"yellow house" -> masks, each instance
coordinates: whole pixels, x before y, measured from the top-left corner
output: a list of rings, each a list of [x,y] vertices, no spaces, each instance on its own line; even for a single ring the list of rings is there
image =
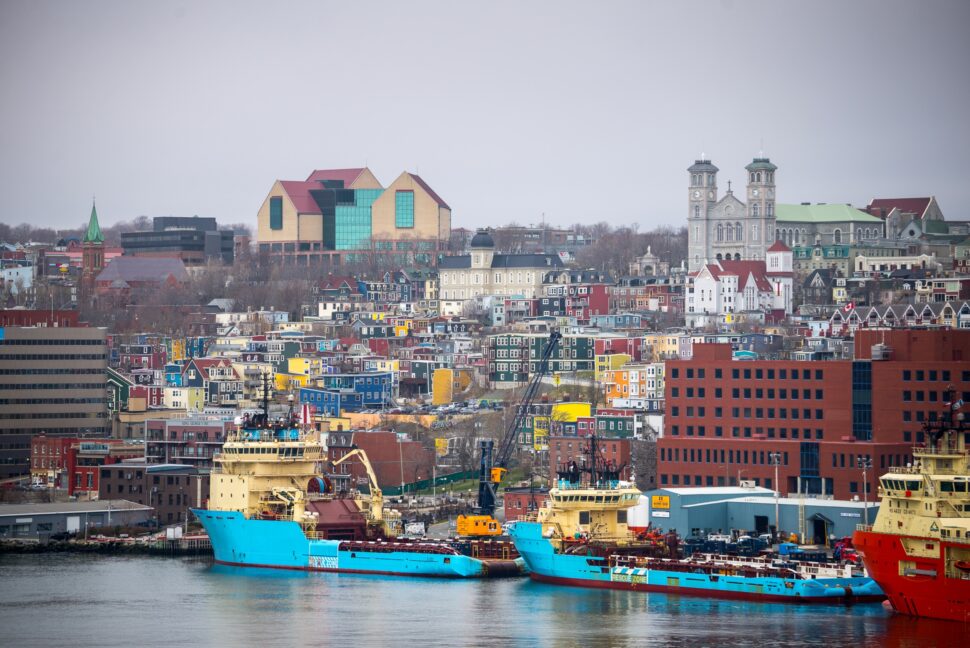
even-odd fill
[[[317,424],[320,431],[343,431],[353,429],[351,418],[342,416],[338,417],[332,416],[314,416],[313,421]]]
[[[288,373],[293,374],[297,374],[307,376],[316,376],[323,373],[323,367],[322,358],[318,357],[293,357],[288,359]]]
[[[186,359],[185,346],[185,339],[173,339],[171,345],[171,354],[167,361],[172,362],[177,362]]]
[[[282,372],[275,375],[275,383],[277,392],[292,392],[300,388],[307,386],[310,378],[306,375],[283,373]]]
[[[589,417],[591,412],[591,404],[587,402],[562,402],[553,404],[550,416],[537,416],[533,418],[533,443],[535,450],[548,450],[548,438],[551,432],[558,432],[559,423],[575,423],[579,417]]]
[[[270,378],[270,390],[275,389],[275,368],[271,363],[263,362],[253,362],[235,361],[231,364],[237,375],[242,377],[242,392],[240,399],[254,404],[262,399],[262,376],[267,374]]]
[[[632,356],[624,353],[613,353],[611,354],[603,354],[595,356],[595,380],[601,382],[605,379],[606,372],[618,369],[632,360]]]
[[[166,409],[183,409],[189,412],[198,411],[202,411],[205,405],[205,389],[201,387],[192,387],[170,386],[164,388],[163,395],[163,404]]]
[[[434,370],[432,380],[432,405],[438,405],[451,404],[453,397],[454,373],[452,369],[446,368],[439,368]]]
[[[378,371],[387,371],[396,373],[400,371],[400,367],[399,360],[395,358],[394,359],[382,358],[377,358],[373,360],[373,370]]]

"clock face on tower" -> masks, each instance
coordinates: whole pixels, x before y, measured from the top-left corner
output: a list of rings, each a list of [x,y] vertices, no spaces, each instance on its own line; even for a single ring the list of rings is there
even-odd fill
[[[693,198],[695,199],[699,199],[701,195],[701,192],[697,190],[696,189],[693,193]]]
[[[714,198],[714,193],[711,191],[709,191],[708,194],[708,198],[709,200],[713,200]]]
[[[754,189],[752,192],[752,195],[756,197],[759,196],[759,191],[758,189]]]

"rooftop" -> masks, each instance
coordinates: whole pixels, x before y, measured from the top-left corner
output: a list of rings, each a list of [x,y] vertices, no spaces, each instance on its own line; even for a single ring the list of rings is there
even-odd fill
[[[882,220],[850,205],[840,204],[801,204],[797,205],[791,204],[776,204],[776,220],[778,224],[800,222],[828,223],[841,222],[851,222],[881,224]]]
[[[51,503],[7,504],[0,505],[0,517],[7,516],[40,515],[107,512],[128,511],[150,511],[152,507],[125,500],[98,500],[96,501],[86,501]]]

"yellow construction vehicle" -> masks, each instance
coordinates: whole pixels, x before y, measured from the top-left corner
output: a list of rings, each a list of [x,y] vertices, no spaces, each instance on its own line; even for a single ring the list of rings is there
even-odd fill
[[[458,516],[456,529],[459,536],[471,537],[484,536],[497,536],[502,534],[502,527],[494,517],[497,491],[505,475],[520,425],[529,412],[532,404],[538,393],[541,382],[549,367],[549,361],[560,341],[562,335],[557,331],[553,331],[544,350],[537,368],[533,375],[511,423],[508,427],[496,453],[494,453],[494,441],[490,439],[480,441],[481,454],[478,499],[474,514]]]

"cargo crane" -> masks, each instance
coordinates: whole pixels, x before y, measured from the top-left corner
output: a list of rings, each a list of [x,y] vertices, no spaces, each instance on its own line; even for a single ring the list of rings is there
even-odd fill
[[[481,457],[477,505],[472,515],[460,515],[457,520],[457,533],[461,536],[496,536],[502,533],[501,526],[494,517],[497,490],[504,477],[519,428],[523,420],[527,416],[536,397],[542,380],[549,368],[549,362],[561,339],[561,333],[553,330],[512,421],[508,426],[496,452],[494,446],[494,441],[490,439],[480,441]]]

